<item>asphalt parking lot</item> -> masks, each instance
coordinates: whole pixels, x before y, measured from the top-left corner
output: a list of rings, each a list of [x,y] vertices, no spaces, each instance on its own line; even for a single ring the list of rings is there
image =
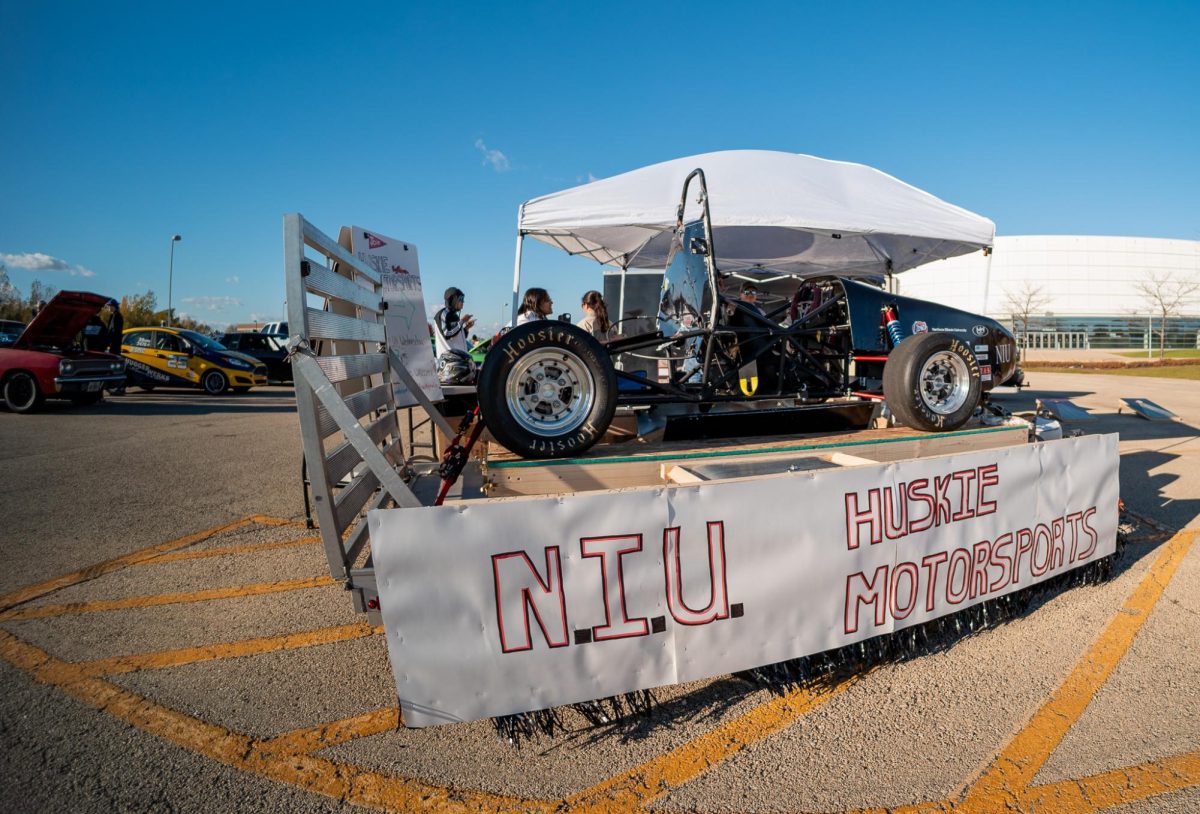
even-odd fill
[[[349,597],[330,581],[320,543],[303,524],[298,431],[290,387],[267,387],[242,396],[137,391],[86,410],[57,405],[30,417],[1,412],[0,635],[0,806],[6,811],[610,811],[927,811],[1180,812],[1200,810],[1200,545],[1200,387],[1179,381],[1033,373],[1031,390],[999,397],[1012,410],[1030,409],[1038,396],[1069,397],[1096,416],[1072,428],[1121,434],[1121,493],[1139,522],[1112,581],[1046,594],[1012,621],[913,658],[810,687],[772,691],[731,676],[655,691],[657,706],[649,717],[590,727],[577,712],[564,712],[568,732],[509,745],[487,721],[417,730],[400,729],[383,636],[352,611]],[[1148,397],[1180,414],[1181,422],[1150,422],[1116,411],[1119,396]]]

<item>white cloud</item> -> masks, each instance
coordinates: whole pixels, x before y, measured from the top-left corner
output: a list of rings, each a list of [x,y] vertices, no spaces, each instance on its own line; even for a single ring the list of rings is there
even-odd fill
[[[276,321],[276,315],[256,313],[258,312],[251,312],[248,317],[248,321],[253,322],[265,322]]]
[[[483,164],[490,164],[496,172],[504,172],[510,169],[509,161],[502,151],[494,149],[489,149],[481,138],[477,138],[474,145],[484,156]]]
[[[213,312],[222,311],[228,308],[237,307],[242,305],[242,300],[233,297],[223,296],[202,296],[185,298],[181,302],[194,306],[196,309]]]
[[[71,276],[94,277],[96,273],[81,265],[71,264],[60,258],[38,252],[28,252],[19,254],[10,254],[0,253],[0,264],[35,272],[39,271],[64,272]]]
[[[237,285],[240,281],[240,278],[235,275],[224,278],[226,283]]]

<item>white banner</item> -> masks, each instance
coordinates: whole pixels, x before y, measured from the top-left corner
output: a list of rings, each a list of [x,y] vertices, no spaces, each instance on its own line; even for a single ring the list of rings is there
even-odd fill
[[[828,650],[917,624],[1029,586],[1115,552],[1119,472],[1116,435],[1097,436],[861,467],[805,471],[737,481],[540,498],[469,502],[440,508],[396,509],[371,512],[370,533],[387,640],[406,725],[423,726],[527,711],[723,674]]]
[[[358,226],[351,226],[351,250],[359,259],[380,274],[384,302],[388,303],[385,315],[385,334],[388,348],[397,350],[404,364],[430,400],[439,402],[443,397],[436,373],[436,367],[421,286],[417,247],[411,243],[382,235]],[[413,406],[417,402],[404,383],[393,377],[393,388],[397,407]]]

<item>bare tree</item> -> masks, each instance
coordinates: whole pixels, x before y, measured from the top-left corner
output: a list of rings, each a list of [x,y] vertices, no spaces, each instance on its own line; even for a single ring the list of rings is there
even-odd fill
[[[1135,287],[1142,295],[1145,302],[1156,311],[1160,318],[1159,339],[1159,358],[1161,362],[1165,355],[1165,337],[1168,318],[1179,316],[1185,303],[1200,290],[1200,281],[1182,281],[1173,279],[1169,273],[1161,274],[1151,273],[1146,280],[1137,283]]]
[[[1023,339],[1022,347],[1028,347],[1029,324],[1032,316],[1043,309],[1050,301],[1050,297],[1045,294],[1042,288],[1026,280],[1019,291],[1005,290],[1006,298],[1005,302],[1013,323],[1014,331],[1020,325],[1019,332]]]

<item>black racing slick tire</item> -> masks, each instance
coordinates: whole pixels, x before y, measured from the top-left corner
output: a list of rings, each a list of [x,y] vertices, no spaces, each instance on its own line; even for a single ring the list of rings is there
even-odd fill
[[[479,406],[489,431],[507,449],[525,458],[556,458],[576,456],[592,446],[610,426],[617,404],[617,381],[612,361],[601,344],[589,333],[566,322],[541,320],[516,327],[502,336],[487,352],[477,383]]]
[[[39,408],[44,401],[44,397],[39,388],[36,379],[31,373],[24,371],[16,371],[8,376],[3,382],[3,396],[8,409],[16,413],[27,413],[32,412]]]
[[[226,376],[218,370],[210,370],[202,377],[201,384],[206,393],[214,396],[223,394],[228,388],[228,380]]]
[[[898,421],[906,426],[929,432],[951,431],[960,427],[971,417],[980,400],[981,390],[980,366],[969,345],[949,333],[932,332],[913,335],[903,340],[891,353],[884,367],[883,378],[884,395],[889,408]]]

